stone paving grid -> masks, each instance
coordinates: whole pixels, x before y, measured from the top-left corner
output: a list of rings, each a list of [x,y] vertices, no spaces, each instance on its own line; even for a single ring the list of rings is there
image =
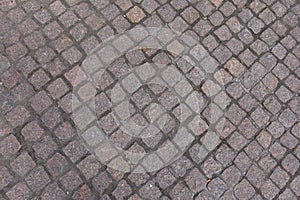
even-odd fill
[[[101,0],[82,1],[78,0],[10,1],[5,0],[0,2],[1,68],[1,110],[0,157],[0,185],[0,199],[62,199],[66,198],[81,199],[193,199],[297,199],[300,195],[298,187],[300,183],[299,107],[300,67],[300,30],[299,26],[300,4],[295,0],[273,0],[237,1],[205,0],[199,1],[171,0],[138,0],[134,1],[120,0],[115,1]],[[226,126],[221,136],[222,142],[204,158],[197,157],[202,150],[199,141],[195,141],[181,159],[159,171],[145,174],[122,173],[106,167],[97,161],[79,141],[71,117],[72,110],[70,103],[73,96],[72,89],[76,84],[74,78],[79,70],[78,66],[90,51],[108,37],[136,26],[138,24],[150,27],[168,26],[180,32],[184,32],[199,41],[221,65],[216,72],[221,73],[226,84],[226,93],[231,99],[226,112]],[[196,90],[203,84],[197,78],[197,72],[186,69],[185,73],[190,74]],[[143,54],[158,56],[159,52],[147,50]],[[134,60],[133,55],[127,55],[126,60]],[[132,17],[132,13],[136,13],[136,17]]]
[[[213,75],[206,72],[214,72],[217,68],[217,62],[193,39],[167,29],[144,29],[138,28],[131,30],[124,35],[120,35],[105,42],[83,61],[82,71],[88,71],[96,62],[99,67],[98,71],[94,70],[81,76],[88,77],[87,82],[82,82],[82,77],[77,77],[76,86],[73,90],[82,100],[82,108],[75,107],[75,115],[74,120],[79,135],[89,148],[102,163],[121,171],[133,171],[137,172],[154,171],[173,162],[185,152],[189,144],[193,141],[195,136],[201,138],[203,148],[213,150],[221,141],[215,137],[221,132],[224,121],[219,114],[226,107],[221,99],[226,99],[226,95],[221,91],[221,87],[208,78]],[[182,67],[183,58],[176,53],[179,49],[182,55],[189,58],[189,71],[197,71],[203,75],[202,79],[203,83],[202,89],[205,93],[193,91],[194,83],[185,80],[189,74],[182,75],[175,66]],[[116,45],[120,39],[124,40],[125,37],[128,45],[125,56],[113,61],[107,58],[105,50],[114,47],[123,55],[122,48]],[[158,54],[141,56],[140,51],[144,47],[164,50]],[[97,135],[99,140],[96,145],[94,140],[88,139],[90,133],[96,130],[100,131]],[[142,146],[148,155],[141,153],[133,154],[136,144]],[[96,91],[94,87],[99,87],[100,107],[97,103],[97,96],[94,100]],[[135,54],[136,59],[129,59],[129,65],[124,62],[131,53]],[[161,33],[174,36],[170,37],[168,41],[164,41]],[[206,64],[194,66],[194,62],[205,63],[210,63],[210,70]],[[164,57],[164,63],[157,62],[157,57]],[[160,106],[161,111],[152,108],[155,104]],[[119,144],[120,140],[123,144],[110,147],[109,143]],[[176,56],[168,55],[163,51],[167,50],[172,53]],[[151,69],[152,73],[145,73],[144,69]],[[201,119],[202,110],[205,114],[205,118]],[[212,102],[207,101],[208,97],[213,97]],[[156,60],[155,64],[148,64],[152,60]],[[85,114],[79,112],[91,109]],[[194,123],[201,123],[201,128]],[[203,135],[207,128],[209,133]],[[89,88],[91,92],[84,92]],[[125,111],[129,104],[130,109]],[[137,122],[141,127],[135,126]],[[145,75],[149,76],[144,81]],[[221,79],[219,84],[224,84]],[[99,118],[99,123],[94,121]],[[109,86],[105,81],[109,80]],[[96,105],[92,104],[96,99]],[[133,36],[140,38],[136,40]],[[162,41],[162,45],[157,44]],[[207,98],[198,98],[202,96]],[[91,115],[94,110],[94,116]]]

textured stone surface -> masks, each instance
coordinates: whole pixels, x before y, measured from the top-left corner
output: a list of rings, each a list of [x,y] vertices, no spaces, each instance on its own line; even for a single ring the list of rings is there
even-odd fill
[[[136,6],[134,7],[131,9],[130,9],[126,15],[131,22],[136,23],[140,22],[146,15],[145,14],[142,9]]]
[[[234,0],[230,1],[214,0],[118,0],[114,1],[104,0],[32,0],[24,1],[0,1],[0,161],[0,199],[214,199],[299,199],[300,138],[299,119],[300,59],[300,31],[299,27],[300,3],[296,0]],[[109,168],[92,154],[85,145],[96,147],[107,137],[118,147],[136,152],[150,152],[162,148],[174,137],[181,120],[187,120],[185,136],[175,146],[183,145],[192,134],[192,143],[178,160],[150,173],[125,173]],[[167,50],[163,51],[141,45],[133,51],[127,50],[134,45],[135,40],[144,40],[137,32],[122,38],[98,54],[102,63],[112,62],[105,72],[97,71],[98,61],[93,61],[86,67],[82,62],[94,49],[110,37],[139,26],[154,27],[168,27],[199,42],[199,46],[195,49],[191,40],[173,40],[171,36],[158,32],[159,43],[166,42]],[[147,137],[139,139],[119,129],[113,110],[120,111],[118,117],[129,115],[136,124],[144,125],[157,118],[158,128],[143,132]],[[185,42],[192,46],[185,53],[195,56],[188,61],[183,57],[177,58],[174,52],[183,51]],[[117,103],[129,98],[129,114]],[[171,157],[172,152],[160,152],[161,160]],[[99,118],[99,126],[89,126],[90,121]],[[212,123],[216,129],[221,128],[216,135],[210,134]],[[194,61],[201,64],[201,70],[193,66]],[[227,106],[221,107],[225,99],[221,94],[226,94]],[[78,135],[78,130],[87,127],[83,135]],[[156,44],[155,38],[149,37],[150,44]],[[95,85],[88,83],[87,78],[96,81]],[[159,107],[164,115],[154,113]],[[179,105],[180,100],[186,100],[184,107]],[[95,116],[89,109],[95,106]],[[155,66],[156,62],[169,67]],[[79,102],[83,101],[87,104],[83,108]],[[87,144],[82,144],[81,137],[85,139]],[[195,111],[200,114],[196,117],[192,116]],[[168,85],[173,87],[174,91],[167,89]],[[124,53],[118,58],[117,51]],[[166,118],[168,123],[159,123]],[[225,114],[219,111],[225,107]],[[100,135],[99,128],[104,131]],[[144,83],[153,80],[151,84]],[[95,102],[90,101],[95,97]]]

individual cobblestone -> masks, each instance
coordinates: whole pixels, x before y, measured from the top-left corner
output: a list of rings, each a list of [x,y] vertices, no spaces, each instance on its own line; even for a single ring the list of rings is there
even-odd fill
[[[81,184],[82,182],[81,178],[78,176],[77,172],[74,171],[74,170],[70,170],[72,171],[67,172],[64,176],[60,177],[60,181],[62,184],[67,190],[67,191],[71,192]]]
[[[11,199],[20,199],[25,198],[25,199],[30,197],[30,190],[26,184],[22,182],[18,183],[7,192],[6,195]]]
[[[35,163],[29,155],[28,153],[23,153],[17,157],[11,164],[12,170],[18,174],[19,176],[24,177],[26,174],[28,172],[35,167],[36,164]]]
[[[38,166],[32,170],[25,179],[26,182],[33,191],[37,192],[43,189],[50,181],[50,179],[48,175],[42,166]]]

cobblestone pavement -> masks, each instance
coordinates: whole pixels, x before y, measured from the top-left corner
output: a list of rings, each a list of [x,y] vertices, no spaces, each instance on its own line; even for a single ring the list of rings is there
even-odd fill
[[[300,125],[299,121],[300,107],[300,25],[300,2],[295,0],[90,0],[0,0],[0,115],[0,199],[76,199],[230,199],[278,199],[295,200],[300,198]],[[92,121],[94,116],[86,114],[91,105],[91,99],[95,99],[94,103],[97,119],[105,137],[121,148],[133,152],[153,152],[170,143],[171,139],[177,140],[180,120],[188,120],[186,130],[176,143],[177,147],[191,136],[190,144],[178,159],[153,171],[145,169],[155,162],[144,163],[145,173],[137,173],[133,170],[122,172],[102,161],[113,153],[89,150],[103,136],[92,128],[88,129],[88,137],[78,134],[79,130]],[[167,50],[161,50],[153,48],[140,48],[127,52],[134,39],[139,40],[139,34],[113,41],[114,46],[99,52],[102,61],[112,62],[99,78],[92,65],[85,69],[82,62],[105,40],[117,34],[139,27],[168,27],[198,42],[198,49],[190,44],[191,53],[202,68],[196,68],[181,57],[176,58],[170,49],[180,53],[186,40],[170,40],[170,35],[163,33],[160,40],[167,43]],[[148,137],[130,136],[119,128],[112,112],[113,87],[119,99],[124,91],[129,94],[129,115],[136,124],[148,124],[152,119],[149,113],[159,104],[165,111],[166,124],[150,129]],[[166,87],[159,86],[160,80],[175,88],[176,95],[190,102],[181,107],[178,98]],[[160,161],[169,158],[174,151],[157,153]],[[159,74],[151,85],[139,82],[153,77],[155,73]],[[210,133],[211,124],[222,129],[215,134]],[[85,80],[90,75],[97,84],[97,88]],[[168,68],[155,67],[148,63],[160,63]],[[202,103],[195,108],[192,104],[200,98]],[[117,56],[112,48],[117,48],[123,55]],[[204,51],[209,59],[199,58]],[[134,68],[134,73],[119,80]],[[87,102],[87,107],[81,107],[79,102]],[[219,103],[225,101],[227,105],[222,108]],[[196,111],[197,116],[191,116],[192,111]]]

